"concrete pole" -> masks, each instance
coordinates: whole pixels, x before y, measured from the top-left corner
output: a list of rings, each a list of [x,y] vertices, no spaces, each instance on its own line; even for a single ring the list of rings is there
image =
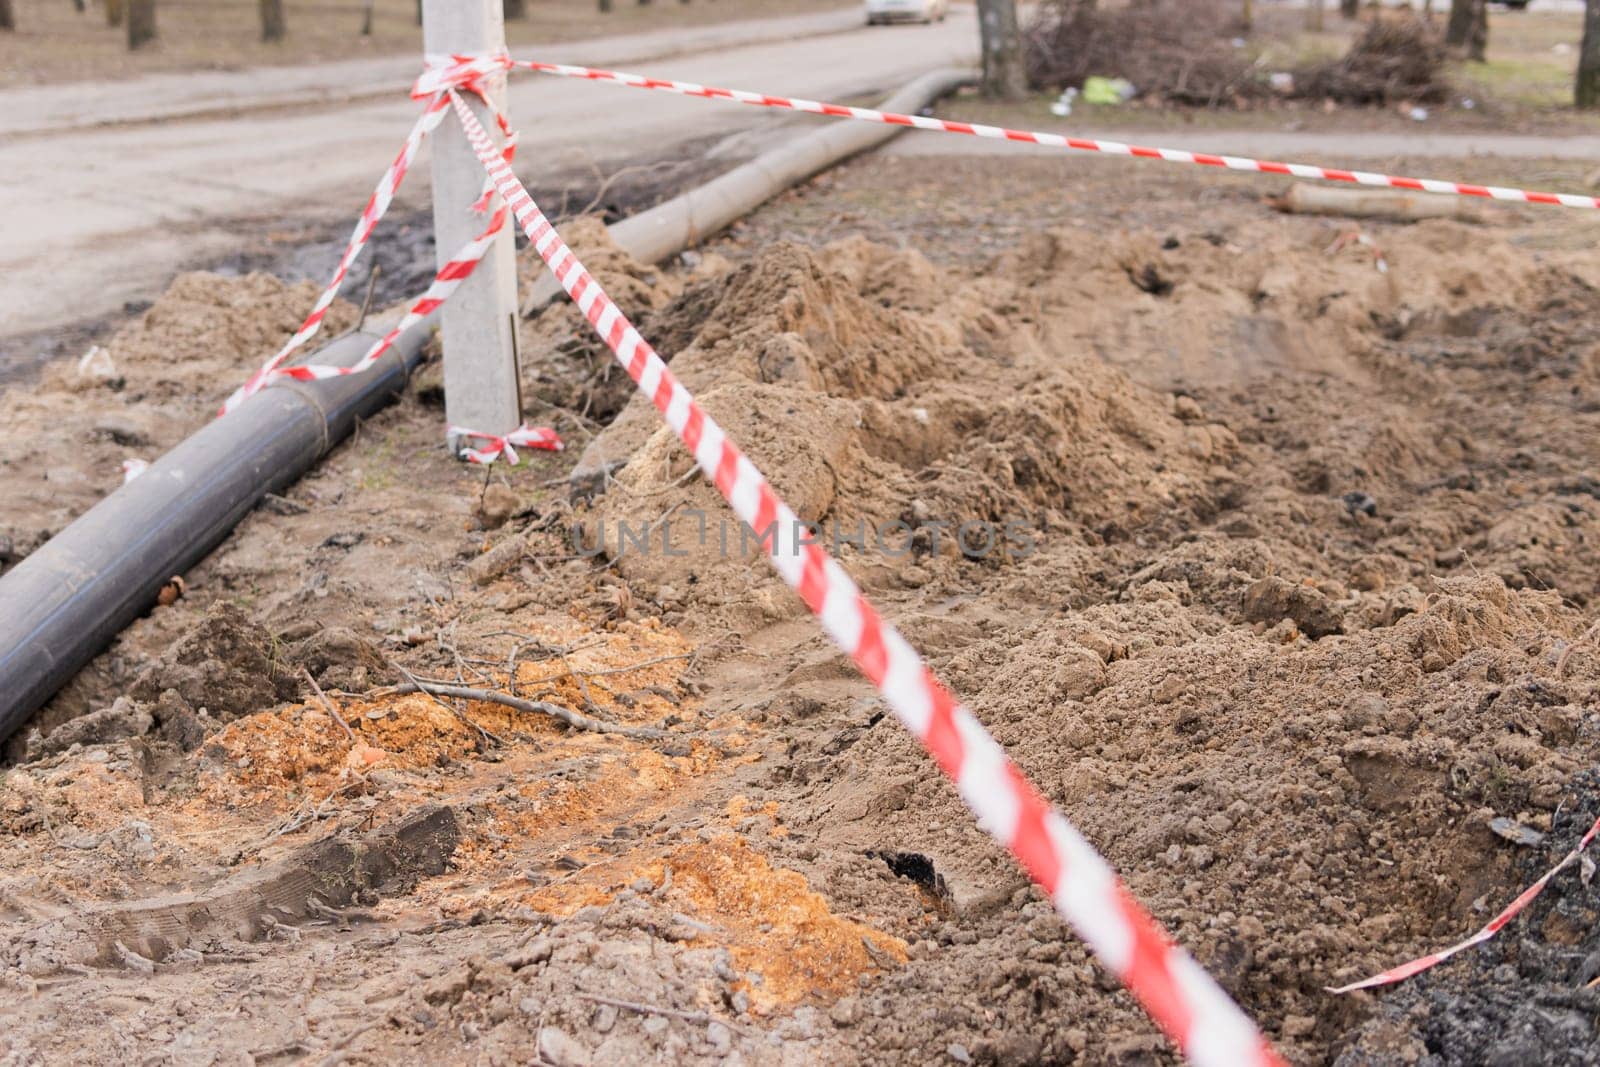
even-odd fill
[[[441,313],[446,411],[448,424],[503,436],[520,425],[521,413],[515,334],[517,293],[512,227],[509,223],[468,279],[455,291]],[[459,123],[448,113],[432,135],[432,197],[438,263],[442,266],[460,247],[481,232],[488,219],[469,210],[484,187],[485,174]],[[427,53],[481,54],[505,49],[502,0],[423,0],[423,46]],[[488,130],[496,128],[489,113],[474,96],[464,95]],[[497,104],[504,105],[504,77],[498,76],[490,82]],[[450,440],[452,452],[459,451],[459,442]]]

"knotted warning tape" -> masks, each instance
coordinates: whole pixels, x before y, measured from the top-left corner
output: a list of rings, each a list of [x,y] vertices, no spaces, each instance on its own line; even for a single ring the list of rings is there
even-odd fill
[[[594,68],[513,59],[504,53],[490,55],[435,57],[433,66],[417,81],[412,95],[428,95],[455,78],[481,77],[490,71],[519,69],[594,81],[604,81],[635,88],[661,90],[693,97],[730,100],[740,103],[950,133],[1080,151],[1095,152],[1246,171],[1477,198],[1600,210],[1600,197],[1527,190],[1324,167],[1129,144],[940,119],[704,85]]]
[[[548,267],[641,390],[650,399],[742,521],[758,532],[775,569],[800,596],[953,782],[982,828],[1010,851],[1110,970],[1130,989],[1191,1062],[1216,1067],[1282,1063],[1248,1019],[1190,956],[1142,909],[1091,845],[1035,790],[978,721],[936,679],[909,643],[874,610],[842,567],[815,541],[754,465],[692,397],[567,246],[496,150],[485,128],[453,90],[451,100],[481,163]]]
[[[437,126],[449,104],[448,97],[442,92],[434,93],[366,205],[330,282],[295,335],[246,382],[225,401],[219,414],[228,414],[251,395],[278,379],[312,381],[363,373],[377,363],[401,335],[439,308],[473,271],[504,228],[508,212],[503,204],[494,211],[486,228],[454,254],[438,271],[426,291],[411,304],[400,320],[355,363],[347,367],[311,363],[285,366],[283,361],[315,335],[349,271],[396,194],[425,136]],[[559,451],[564,445],[553,429],[523,425],[509,434],[500,436],[452,427],[447,432],[454,437],[488,441],[484,449],[463,448],[461,457],[475,463],[492,463],[503,454],[514,465],[520,462],[513,445]],[[501,109],[491,105],[493,116],[503,136],[500,154],[508,164],[515,154],[518,137]],[[486,212],[493,200],[495,190],[486,178],[483,191],[471,207],[474,212]],[[463,71],[458,74],[460,84],[480,92],[485,88],[484,75]]]
[[[1600,819],[1597,819],[1575,848],[1558,863],[1524,891],[1490,922],[1470,937],[1445,949],[1415,959],[1363,980],[1340,987],[1326,989],[1330,994],[1341,994],[1396,983],[1421,973],[1462,951],[1492,938],[1535,899],[1539,896],[1556,874],[1582,859],[1585,851],[1600,833]]]
[[[404,179],[426,134],[438,125],[449,102],[441,93],[430,100],[406,137],[398,154],[378,183],[361,214],[331,279],[319,296],[312,309],[295,334],[238,389],[226,399],[219,414],[228,414],[249,396],[260,390],[291,355],[319,332],[323,321],[350,268],[365,246],[377,224],[387,211]]]
[[[464,446],[458,453],[461,458],[476,464],[492,464],[503,455],[511,465],[518,465],[520,460],[514,446],[555,451],[562,451],[565,445],[552,429],[545,427],[534,427],[524,424],[504,437],[451,425],[446,432],[451,438],[485,441],[486,447],[479,449]]]

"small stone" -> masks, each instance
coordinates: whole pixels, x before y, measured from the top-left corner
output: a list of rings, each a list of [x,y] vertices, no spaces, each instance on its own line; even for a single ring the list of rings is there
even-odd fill
[[[965,1064],[969,1064],[973,1063],[971,1054],[963,1044],[953,1042],[947,1045],[946,1051],[952,1060],[958,1063]]]
[[[719,1021],[712,1020],[707,1026],[707,1039],[715,1051],[722,1055],[728,1053],[732,1047],[732,1034],[728,1027]]]
[[[537,1042],[538,1051],[541,1058],[555,1067],[587,1067],[591,1061],[590,1052],[565,1032],[555,1027],[545,1026],[539,1030]]]
[[[513,951],[503,958],[503,962],[514,971],[549,960],[553,951],[553,945],[548,937],[540,936],[520,948]]]
[[[1283,1021],[1282,1031],[1285,1037],[1298,1038],[1310,1035],[1315,1028],[1316,1020],[1314,1016],[1298,1015],[1287,1015]]]
[[[1155,689],[1153,695],[1154,702],[1162,704],[1169,703],[1183,694],[1187,687],[1187,681],[1183,676],[1176,674],[1169,674]]]
[[[834,1003],[829,1011],[829,1017],[837,1025],[841,1027],[848,1027],[853,1025],[861,1019],[863,1012],[859,1001],[853,997],[844,997]]]
[[[1363,514],[1369,517],[1375,517],[1377,513],[1377,501],[1367,493],[1356,491],[1343,494],[1342,501],[1350,515]]]
[[[1530,847],[1537,846],[1543,842],[1546,835],[1542,832],[1517,821],[1503,816],[1491,819],[1488,824],[1491,831],[1500,837],[1515,844]]]
[[[920,588],[932,580],[933,574],[925,568],[916,564],[907,564],[899,573],[899,578],[902,584],[910,588]]]
[[[1058,658],[1055,669],[1055,684],[1060,695],[1068,699],[1083,700],[1103,688],[1106,681],[1106,670],[1101,657],[1091,650],[1080,647],[1071,647],[1063,651]]]

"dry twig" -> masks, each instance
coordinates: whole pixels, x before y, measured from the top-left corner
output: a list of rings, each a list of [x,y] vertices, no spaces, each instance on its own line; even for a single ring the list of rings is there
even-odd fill
[[[406,686],[394,687],[394,693],[419,692],[427,694],[441,707],[448,711],[462,722],[478,732],[483,738],[498,744],[504,743],[502,738],[483,727],[459,709],[445,702],[435,690],[440,688],[436,683],[432,689],[427,686],[406,668],[391,658],[386,661],[403,675],[414,689]]]
[[[541,701],[532,701],[491,690],[430,682],[408,675],[410,682],[391,688],[394,693],[424,692],[436,696],[450,696],[500,704],[523,712],[547,715],[575,728],[602,733],[610,733],[642,739],[658,739],[665,736],[664,731],[655,728],[631,727],[592,718],[560,706]]]
[[[701,1024],[718,1023],[737,1033],[744,1032],[737,1024],[706,1012],[676,1009],[585,993],[577,993],[580,999],[640,1014],[652,1014],[680,1019]]]
[[[357,743],[357,739],[352,730],[335,705],[322,689],[308,669],[302,667],[302,674],[308,682],[322,706],[342,730],[353,746]]]

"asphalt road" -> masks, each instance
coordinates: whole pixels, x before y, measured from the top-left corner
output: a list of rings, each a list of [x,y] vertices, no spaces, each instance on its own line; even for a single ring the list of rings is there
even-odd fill
[[[0,131],[0,346],[5,339],[113,313],[126,301],[151,298],[185,265],[227,253],[245,224],[258,228],[273,219],[354,219],[418,112],[398,83],[391,98],[339,101],[343,86],[394,79],[395,71],[370,65],[335,65],[321,79],[266,70],[214,76],[177,107],[213,100],[224,115],[178,118],[168,81],[73,87],[71,102],[43,111],[37,88],[0,93],[0,113],[28,111],[54,120]],[[637,63],[647,73],[738,88],[833,99],[887,90],[931,68],[975,61],[978,32],[970,9],[962,8],[941,25],[866,28],[854,11],[724,29],[709,38],[705,30],[593,41],[554,50],[551,59],[595,65]],[[686,143],[727,135],[730,158],[752,153],[777,130],[806,120],[765,109],[522,73],[511,80],[508,111],[523,133],[517,168],[526,177],[544,167],[610,166],[667,155]],[[426,149],[402,191],[401,204],[427,203]],[[322,103],[272,107],[274,86],[286,83],[298,94],[322,93]],[[154,120],[129,107],[130,100],[147,100]]]
[[[403,56],[310,67],[160,76],[129,82],[0,91],[0,367],[63,327],[114,314],[127,302],[155,297],[178,270],[237,251],[243,234],[312,223],[351,223],[417,112],[403,90],[415,67]],[[717,85],[836,100],[887,90],[933,67],[975,62],[977,31],[970,7],[961,6],[942,25],[866,28],[854,9],[685,31],[603,39],[558,47],[542,59],[625,69]],[[716,153],[735,163],[802,126],[834,120],[523,73],[511,81],[509,111],[523,133],[517,171],[532,183],[683,155],[690,145],[716,141]],[[1212,130],[1097,136],[1202,150],[1331,163],[1391,155],[1600,158],[1600,138],[1430,133],[1420,128],[1415,135]],[[886,151],[909,155],[1054,150],[918,132],[893,141]],[[427,204],[427,149],[400,196],[400,207]]]

